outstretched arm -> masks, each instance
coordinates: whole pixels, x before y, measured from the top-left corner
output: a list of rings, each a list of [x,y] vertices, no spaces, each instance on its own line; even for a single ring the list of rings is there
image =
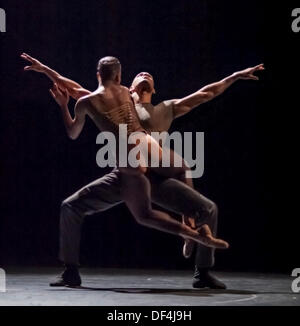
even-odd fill
[[[189,112],[194,108],[201,104],[211,100],[217,96],[221,94],[230,86],[235,82],[240,79],[248,80],[246,79],[258,80],[259,78],[253,73],[264,69],[263,63],[254,67],[248,68],[244,70],[236,72],[220,81],[215,83],[210,84],[202,88],[196,92],[188,96],[181,99],[172,100],[173,104],[174,117],[176,118],[185,114]]]
[[[80,134],[83,128],[85,121],[86,107],[82,99],[77,101],[74,111],[75,115],[74,120],[71,116],[68,108],[69,96],[68,91],[60,89],[57,84],[54,84],[50,92],[52,96],[61,108],[61,112],[63,121],[68,135],[73,140],[77,138]]]
[[[25,53],[24,52],[21,56],[22,58],[31,63],[31,65],[25,67],[24,70],[27,71],[34,71],[38,72],[43,73],[46,75],[55,83],[62,89],[66,89],[70,95],[72,97],[77,100],[78,99],[82,97],[91,93],[91,92],[83,88],[81,85],[74,81],[62,76],[58,73],[47,66],[41,63],[41,62]]]

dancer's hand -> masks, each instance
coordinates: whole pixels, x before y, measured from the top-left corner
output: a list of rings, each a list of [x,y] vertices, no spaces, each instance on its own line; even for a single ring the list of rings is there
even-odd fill
[[[195,220],[196,219],[185,215],[182,215],[182,223],[194,229],[196,228]]]
[[[26,71],[32,70],[33,71],[40,72],[44,72],[46,66],[36,59],[32,57],[25,53],[24,52],[21,56],[21,57],[32,64],[29,66],[25,66],[24,69]]]
[[[240,79],[249,80],[247,79],[255,80],[259,80],[259,78],[253,74],[257,71],[265,70],[264,66],[265,65],[261,64],[254,67],[248,68],[244,70],[236,72],[234,75]]]
[[[52,88],[49,91],[52,96],[58,104],[61,107],[65,107],[68,105],[69,99],[69,94],[67,90],[67,89],[60,89],[56,83],[54,83]]]

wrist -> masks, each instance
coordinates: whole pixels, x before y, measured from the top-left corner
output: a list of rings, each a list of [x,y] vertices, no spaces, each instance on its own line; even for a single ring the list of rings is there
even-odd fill
[[[62,110],[68,110],[68,104],[66,103],[62,103],[59,105]]]
[[[229,77],[231,77],[233,81],[235,81],[239,79],[240,79],[240,72],[238,71],[239,72],[235,72]]]
[[[42,65],[41,68],[41,72],[47,74],[50,70],[50,68],[48,66],[44,65]]]

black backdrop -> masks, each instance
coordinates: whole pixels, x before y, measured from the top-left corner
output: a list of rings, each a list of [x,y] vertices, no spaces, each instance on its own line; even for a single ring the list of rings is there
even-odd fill
[[[153,99],[154,103],[167,99],[183,97],[204,85],[222,78],[237,70],[264,62],[266,69],[259,82],[241,81],[235,84],[223,95],[175,121],[171,131],[205,131],[205,172],[203,177],[195,181],[196,188],[218,203],[220,211],[219,234],[231,243],[229,251],[217,252],[216,269],[288,271],[297,266],[297,214],[291,214],[293,189],[281,182],[290,179],[291,161],[287,140],[291,143],[296,112],[297,89],[288,76],[297,75],[295,47],[300,38],[290,30],[292,4],[276,5],[261,1],[133,1],[107,0],[91,1],[25,0],[0,1],[7,14],[7,33],[0,33],[1,148],[1,184],[0,265],[57,265],[59,208],[61,201],[82,186],[108,171],[97,167],[95,162],[97,129],[89,120],[79,139],[75,143],[66,137],[58,108],[47,92],[51,84],[44,76],[31,72],[23,72],[24,63],[19,57],[23,50],[91,90],[97,87],[95,72],[97,60],[104,55],[116,55],[123,64],[123,85],[129,85],[133,77],[140,71],[150,71],[155,77],[157,93]],[[154,268],[193,268],[193,261],[182,258],[181,251],[182,240],[173,236],[139,226],[130,215],[124,205],[104,213],[87,217],[83,229],[81,260],[85,266]],[[288,123],[288,131],[282,130]]]

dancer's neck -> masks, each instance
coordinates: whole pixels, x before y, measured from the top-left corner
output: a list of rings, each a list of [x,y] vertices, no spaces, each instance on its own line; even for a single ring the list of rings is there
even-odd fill
[[[134,95],[133,96],[136,103],[141,103],[146,104],[151,103],[152,97],[152,93],[144,92],[141,94],[134,93]]]
[[[104,87],[106,88],[112,86],[120,86],[120,83],[114,80],[108,80],[104,82],[100,81],[98,87],[98,89]]]

